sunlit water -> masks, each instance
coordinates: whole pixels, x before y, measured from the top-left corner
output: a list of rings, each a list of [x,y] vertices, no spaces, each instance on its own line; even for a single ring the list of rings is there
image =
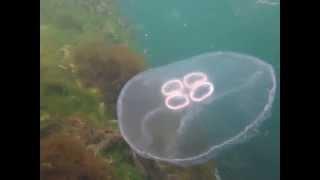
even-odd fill
[[[131,24],[137,38],[136,42],[139,46],[139,50],[146,55],[149,64],[153,67],[163,65],[209,51],[221,51],[225,50],[248,54],[264,60],[273,65],[275,69],[277,78],[277,82],[279,85],[280,64],[279,29],[279,9],[280,5],[278,0],[201,0],[197,1],[187,0],[164,0],[160,1],[140,0],[121,0],[120,3],[121,10]],[[279,89],[278,87],[274,107],[273,105],[272,114],[268,121],[265,121],[261,128],[258,136],[243,144],[238,145],[226,152],[215,161],[222,180],[275,180],[280,179],[279,165],[280,161],[279,136],[280,123],[279,112]]]

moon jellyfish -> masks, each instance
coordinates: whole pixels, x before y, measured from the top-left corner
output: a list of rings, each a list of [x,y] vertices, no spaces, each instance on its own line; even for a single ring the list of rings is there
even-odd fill
[[[183,166],[203,163],[220,155],[224,150],[247,140],[258,132],[261,123],[268,117],[273,101],[276,87],[275,76],[272,66],[254,57],[230,52],[218,52],[214,53],[207,53],[160,67],[148,70],[137,75],[127,82],[120,94],[117,105],[117,113],[121,134],[133,150],[141,156],[146,158],[163,161]]]

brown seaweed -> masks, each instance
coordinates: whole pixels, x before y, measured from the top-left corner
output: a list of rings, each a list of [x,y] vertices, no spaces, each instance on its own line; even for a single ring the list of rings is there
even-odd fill
[[[108,105],[112,112],[115,113],[115,107],[116,101],[121,89],[126,82],[132,77],[143,70],[145,68],[144,57],[134,52],[126,45],[114,45],[108,46],[103,42],[96,41],[94,42],[88,42],[81,45],[75,49],[74,53],[74,57],[75,63],[78,68],[78,74],[83,83],[87,86],[92,87],[98,88],[104,96],[104,101],[106,105]]]
[[[44,138],[42,138],[40,142],[40,179],[43,180],[111,180],[115,179],[112,167],[107,164],[101,157],[97,156],[91,151],[86,149],[86,147],[79,137],[78,138],[69,134],[62,133],[54,135]]]

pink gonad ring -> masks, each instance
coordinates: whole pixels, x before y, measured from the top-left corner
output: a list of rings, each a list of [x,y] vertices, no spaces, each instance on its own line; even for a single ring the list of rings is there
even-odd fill
[[[190,99],[195,102],[200,102],[207,98],[208,97],[213,93],[214,89],[214,87],[212,83],[208,82],[205,82],[201,83],[196,83],[194,87],[193,86],[193,90],[190,93]],[[200,87],[207,87],[208,89],[208,91],[204,94],[198,97],[195,95],[198,89],[202,88]]]
[[[182,84],[181,80],[177,79],[174,79],[170,80],[166,82],[162,85],[161,91],[163,95],[168,96],[172,94],[175,94],[175,92],[179,92],[183,91],[184,87],[183,86],[183,82]]]
[[[187,95],[185,94],[183,94],[179,92],[176,92],[166,97],[165,102],[166,106],[170,109],[174,110],[178,110],[183,108],[189,105],[190,103],[190,101]],[[174,100],[180,100],[178,99],[183,99],[183,101],[177,104],[174,104]]]
[[[182,109],[192,104],[190,103],[193,102],[200,102],[206,99],[213,94],[214,90],[214,86],[213,83],[209,82],[206,74],[201,72],[193,72],[186,74],[182,79],[182,81],[178,79],[173,79],[166,82],[162,85],[161,90],[162,93],[165,98],[165,103],[166,107],[173,110],[177,110]],[[201,91],[199,90],[205,90],[205,93],[200,94],[201,95],[195,95]],[[182,101],[180,100],[183,99]]]
[[[183,82],[186,87],[191,89],[196,83],[202,83],[208,80],[207,75],[201,72],[194,72],[186,74],[183,78]]]

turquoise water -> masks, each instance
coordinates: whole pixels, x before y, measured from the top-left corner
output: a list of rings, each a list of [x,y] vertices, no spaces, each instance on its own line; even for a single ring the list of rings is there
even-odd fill
[[[279,84],[280,66],[280,19],[279,1],[235,0],[163,0],[159,1],[141,0],[121,0],[121,8],[122,12],[131,24],[136,36],[136,42],[141,52],[145,54],[150,65],[154,67],[166,64],[210,51],[219,51],[224,50],[237,52],[252,55],[264,60],[273,65],[276,71],[278,84]],[[245,143],[237,146],[225,153],[216,162],[222,180],[275,180],[280,179],[280,150],[279,146],[280,142],[280,106],[279,93],[277,93],[271,117],[263,124],[261,130],[256,137]],[[279,92],[279,85],[277,91]]]

